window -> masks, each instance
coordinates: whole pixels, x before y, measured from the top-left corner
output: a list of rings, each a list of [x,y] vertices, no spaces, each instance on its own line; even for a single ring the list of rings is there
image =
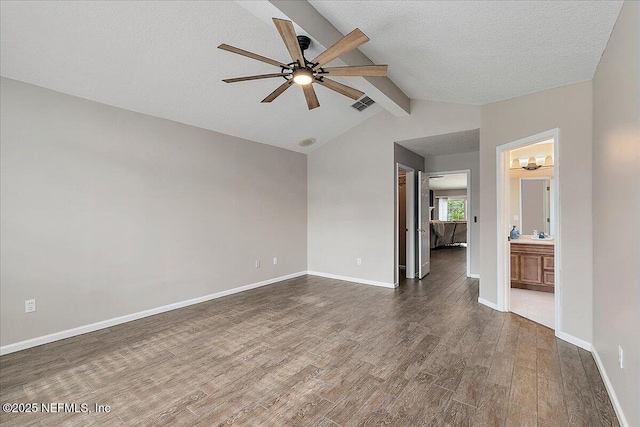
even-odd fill
[[[447,215],[448,221],[461,221],[466,219],[466,200],[460,199],[449,199],[447,202]]]
[[[447,196],[443,197],[438,197],[438,219],[441,221],[465,221],[467,216],[466,212],[467,210],[467,203],[466,196]]]

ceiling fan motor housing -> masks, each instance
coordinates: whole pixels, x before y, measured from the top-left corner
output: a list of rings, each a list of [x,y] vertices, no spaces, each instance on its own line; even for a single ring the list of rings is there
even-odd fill
[[[302,35],[298,35],[297,38],[300,48],[303,52],[309,48],[311,41],[309,37],[307,36]]]

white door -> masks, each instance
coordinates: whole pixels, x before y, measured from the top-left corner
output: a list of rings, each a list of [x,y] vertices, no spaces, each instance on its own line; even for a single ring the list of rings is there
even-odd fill
[[[429,195],[429,177],[422,172],[418,171],[418,231],[419,265],[419,278],[421,279],[429,273],[430,267],[430,248]]]

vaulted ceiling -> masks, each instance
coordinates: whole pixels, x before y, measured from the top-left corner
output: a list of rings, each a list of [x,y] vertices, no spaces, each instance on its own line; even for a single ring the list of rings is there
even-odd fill
[[[0,75],[91,100],[301,152],[311,151],[381,111],[385,101],[378,94],[378,103],[362,112],[349,107],[354,101],[319,86],[317,90],[321,108],[308,112],[301,89],[291,88],[270,105],[259,102],[280,83],[279,79],[226,84],[221,79],[277,71],[269,65],[216,49],[222,42],[289,63],[287,51],[269,17],[287,18],[276,1],[102,2],[2,1],[0,8]],[[591,79],[620,9],[622,2],[536,2],[310,1],[313,11],[344,34],[359,26],[372,40],[359,49],[377,64],[389,64],[389,77],[409,98],[480,104]],[[312,36],[311,56],[325,50],[313,28],[300,25],[298,31]],[[370,83],[361,78],[344,78],[340,81],[373,94]],[[312,137],[318,141],[313,147],[301,148],[297,142]],[[345,64],[337,59],[333,65]]]
[[[282,83],[281,78],[229,84],[221,79],[257,74],[280,72],[276,67],[217,49],[218,44],[225,43],[285,62],[292,61],[273,23],[263,21],[236,2],[218,1],[196,2],[183,1],[65,2],[52,1],[34,2],[3,2],[1,4],[0,71],[3,76],[110,105],[301,152],[309,151],[297,145],[299,141],[312,137],[320,144],[330,140],[382,110],[377,105],[361,112],[350,107],[355,101],[321,87],[316,89],[321,107],[309,112],[302,91],[292,87],[271,104],[260,104],[261,100]],[[314,45],[310,55],[323,51],[322,46]],[[352,82],[356,88],[358,78],[344,78],[342,82]]]
[[[398,86],[413,99],[428,100],[480,105],[592,79],[622,5],[621,1],[343,1],[310,0],[311,4],[340,30],[345,31],[355,24],[371,38],[372,42],[362,46],[360,50],[376,63],[390,63],[389,76]]]

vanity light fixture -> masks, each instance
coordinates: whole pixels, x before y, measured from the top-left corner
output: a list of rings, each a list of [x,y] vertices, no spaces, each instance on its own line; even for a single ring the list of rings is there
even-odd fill
[[[543,164],[538,164],[536,158],[532,156],[528,159],[526,164],[523,166],[520,159],[516,158],[512,160],[510,170],[516,170],[523,169],[529,171],[537,170],[541,168],[553,168],[553,157],[549,155],[544,158]]]
[[[535,157],[530,157],[526,166],[523,166],[523,169],[531,171],[532,170],[536,170],[540,168],[542,166],[537,164]]]

